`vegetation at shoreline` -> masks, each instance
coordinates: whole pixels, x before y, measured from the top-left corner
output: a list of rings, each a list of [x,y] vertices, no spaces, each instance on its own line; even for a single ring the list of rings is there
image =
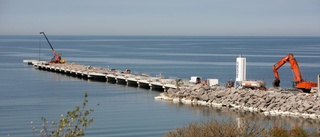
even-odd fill
[[[173,130],[166,133],[164,137],[319,137],[320,134],[315,132],[308,132],[300,127],[295,127],[289,130],[284,128],[285,127],[280,127],[276,125],[271,128],[268,128],[268,125],[260,122],[250,120],[249,118],[243,118],[240,123],[236,121],[232,120],[220,121],[214,120],[210,120],[206,122],[198,123],[191,123],[184,127]]]
[[[84,136],[86,128],[95,120],[92,118],[88,118],[88,115],[95,111],[91,108],[86,110],[86,106],[88,102],[88,98],[87,100],[88,95],[86,92],[84,95],[84,100],[81,107],[80,106],[76,106],[75,110],[69,111],[67,112],[66,116],[61,115],[59,122],[53,121],[51,123],[51,127],[48,120],[44,117],[41,118],[43,122],[41,129],[39,131],[34,125],[32,120],[31,124],[34,136],[51,137],[51,136],[56,137],[69,137]]]

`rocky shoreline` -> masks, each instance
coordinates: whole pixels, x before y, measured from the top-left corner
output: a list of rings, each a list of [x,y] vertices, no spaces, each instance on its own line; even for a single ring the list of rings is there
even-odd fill
[[[189,87],[183,87],[178,90],[174,89],[169,89],[158,96],[154,99],[160,100],[171,101],[175,103],[180,103],[187,104],[208,106],[215,107],[228,107],[226,108],[241,110],[253,112],[258,112],[265,115],[270,116],[277,116],[275,115],[298,117],[320,120],[320,98],[315,94],[302,93],[295,91],[282,90],[270,89],[267,91],[256,90],[236,88],[227,88],[219,86],[213,86],[211,87],[207,85],[196,84],[196,85]]]

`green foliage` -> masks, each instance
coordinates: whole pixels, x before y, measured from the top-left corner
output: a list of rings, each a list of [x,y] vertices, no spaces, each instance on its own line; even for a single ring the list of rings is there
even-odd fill
[[[180,86],[184,84],[182,79],[181,78],[177,78],[179,79],[176,79],[176,85]]]
[[[69,111],[67,112],[66,116],[61,115],[59,122],[53,121],[51,122],[51,126],[47,124],[49,124],[49,123],[45,117],[41,118],[43,122],[44,122],[40,131],[40,136],[44,136],[51,137],[51,136],[58,137],[69,137],[84,136],[86,128],[92,123],[93,123],[94,119],[92,118],[88,118],[88,115],[95,111],[93,110],[95,109],[86,109],[87,104],[88,102],[88,98],[87,100],[88,95],[89,94],[85,93],[84,98],[84,100],[81,107],[80,106],[76,106],[75,110]],[[37,132],[37,131],[33,124],[33,122],[31,122],[32,127],[34,134],[35,136]],[[50,130],[52,126],[53,130]]]
[[[181,78],[177,78],[176,81],[176,88],[177,86],[176,90],[179,91],[180,90],[180,86],[184,84],[182,79]]]

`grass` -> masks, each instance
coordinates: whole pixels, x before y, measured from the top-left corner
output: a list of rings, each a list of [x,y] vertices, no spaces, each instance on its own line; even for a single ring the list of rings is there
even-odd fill
[[[165,137],[320,137],[320,134],[315,132],[306,132],[303,128],[299,127],[295,127],[289,130],[282,127],[276,125],[271,128],[268,128],[268,124],[264,124],[260,122],[250,120],[249,118],[241,119],[241,124],[234,120],[218,121],[213,119],[206,122],[196,123],[191,123],[184,127],[173,130],[166,133]]]

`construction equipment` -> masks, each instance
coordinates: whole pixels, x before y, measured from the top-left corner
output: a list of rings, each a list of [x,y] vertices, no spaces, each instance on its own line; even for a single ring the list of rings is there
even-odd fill
[[[43,34],[49,44],[49,45],[51,48],[54,55],[50,62],[51,63],[65,63],[66,61],[67,60],[61,59],[61,55],[62,53],[57,54],[55,50],[53,48],[47,37],[44,32],[40,32],[40,34]]]
[[[197,84],[201,83],[201,79],[203,79],[199,76],[192,76],[189,81],[189,82],[193,84]]]
[[[225,86],[226,88],[230,88],[234,87],[234,83],[231,78],[226,84]]]
[[[244,80],[246,81],[241,81],[241,86],[244,88],[249,88],[255,90],[259,89],[260,90],[264,90],[264,91],[268,88],[264,87],[266,86],[266,82],[262,80]]]
[[[262,80],[246,80],[242,81],[238,81],[239,85],[237,86],[243,87],[241,88],[256,90],[261,90],[265,91],[268,89],[264,86],[266,86],[266,82]],[[230,88],[234,87],[234,82],[231,80],[229,80],[226,84],[225,88],[226,86],[226,88]]]
[[[313,87],[317,87],[317,83],[312,81],[304,81],[302,78],[299,66],[296,60],[293,56],[294,55],[290,53],[281,59],[274,65],[273,66],[273,70],[275,78],[275,81],[273,82],[273,86],[277,88],[280,87],[280,80],[278,72],[278,69],[282,66],[287,62],[289,62],[294,73],[294,77],[293,86],[298,89],[300,89],[304,92],[310,92],[310,91]]]

